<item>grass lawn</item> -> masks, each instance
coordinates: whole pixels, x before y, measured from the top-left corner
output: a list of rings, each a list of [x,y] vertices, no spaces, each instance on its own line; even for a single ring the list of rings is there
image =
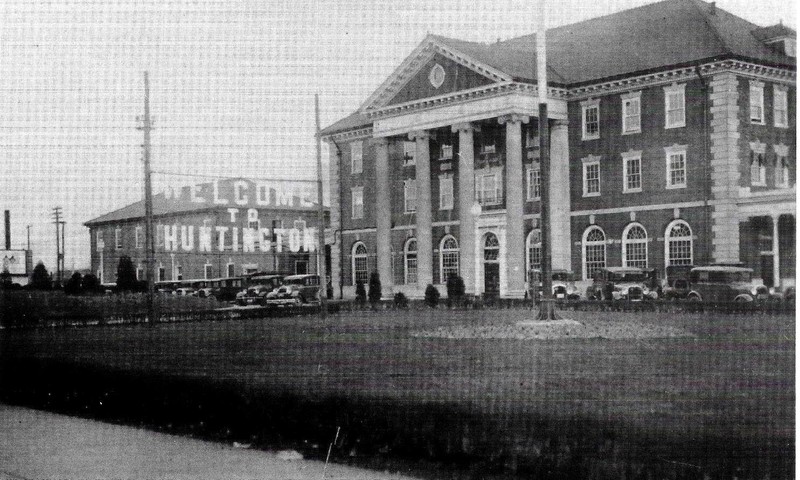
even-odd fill
[[[553,439],[591,428],[628,446],[656,445],[650,452],[666,462],[689,463],[703,470],[711,462],[732,469],[745,457],[748,470],[762,477],[764,473],[781,474],[794,464],[795,318],[780,316],[597,312],[562,312],[562,316],[587,324],[606,321],[623,329],[636,325],[666,326],[689,335],[677,337],[628,339],[574,338],[520,340],[505,338],[435,338],[418,334],[427,330],[478,326],[502,329],[533,316],[528,310],[447,311],[437,310],[358,312],[330,316],[324,322],[315,316],[205,323],[119,326],[112,327],[0,331],[0,388],[12,365],[31,358],[119,371],[227,381],[250,391],[267,391],[274,395],[285,394],[314,401],[336,398],[400,405],[446,406],[453,414],[495,419],[494,425],[503,431],[485,435],[467,434],[483,442],[506,442],[502,450],[543,450],[551,445],[531,430],[542,424]],[[572,430],[557,431],[565,424]]]

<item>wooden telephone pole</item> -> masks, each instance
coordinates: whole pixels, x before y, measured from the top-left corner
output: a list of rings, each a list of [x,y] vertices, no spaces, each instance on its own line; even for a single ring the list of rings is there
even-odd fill
[[[145,221],[146,277],[147,285],[147,317],[150,324],[155,324],[158,320],[154,298],[155,288],[154,267],[155,263],[154,254],[153,216],[152,207],[152,189],[150,159],[151,141],[150,136],[152,128],[150,115],[149,96],[149,79],[148,72],[144,71],[144,115],[142,119],[142,126],[138,128],[143,131],[144,141],[143,146],[145,213]]]
[[[320,316],[324,319],[327,314],[327,275],[325,261],[325,224],[323,198],[323,182],[321,152],[321,131],[319,105],[319,95],[315,94],[316,142],[317,178],[318,202],[318,241],[317,256],[318,272],[320,279],[321,288],[320,293]]]

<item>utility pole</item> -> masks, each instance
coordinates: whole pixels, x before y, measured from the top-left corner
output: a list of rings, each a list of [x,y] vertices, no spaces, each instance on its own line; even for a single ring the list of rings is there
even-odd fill
[[[56,275],[55,280],[61,284],[62,274],[63,252],[62,251],[63,234],[62,232],[65,222],[61,220],[62,218],[62,207],[57,206],[53,208],[52,217],[53,219],[53,223],[56,227],[56,246],[57,250],[56,263]]]
[[[550,157],[549,126],[547,98],[546,28],[546,0],[541,0],[536,37],[537,84],[539,104],[539,136],[541,180],[541,213],[542,297],[537,320],[553,320],[557,318],[555,314],[552,293],[552,249],[550,232],[551,228],[550,221],[551,208],[550,203]]]
[[[30,241],[30,230],[32,225],[26,225],[27,233],[27,250],[29,251],[31,250]]]
[[[158,320],[154,298],[154,267],[155,263],[154,256],[154,247],[151,173],[150,162],[151,132],[152,128],[150,115],[149,96],[149,79],[148,72],[144,71],[144,115],[142,119],[142,126],[138,128],[143,131],[144,140],[143,147],[145,211],[145,238],[146,260],[147,301],[147,317],[150,324],[154,325]]]
[[[321,158],[321,131],[319,105],[319,94],[315,94],[316,142],[317,178],[318,202],[318,241],[317,256],[318,272],[320,279],[321,286],[320,299],[320,315],[322,319],[326,318],[327,312],[327,278],[325,260],[325,221],[324,216],[323,193],[322,161]]]

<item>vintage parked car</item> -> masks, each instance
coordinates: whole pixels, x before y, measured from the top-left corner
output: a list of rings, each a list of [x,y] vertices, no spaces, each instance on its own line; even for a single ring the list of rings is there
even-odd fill
[[[755,300],[763,301],[769,299],[769,289],[760,281],[754,281],[752,277],[753,270],[749,268],[719,265],[694,267],[689,274],[690,290],[686,298],[691,301],[724,302],[751,302]]]
[[[662,285],[662,296],[667,300],[685,299],[689,293],[689,274],[695,265],[682,265],[678,266],[666,266],[666,275]]]
[[[653,269],[645,269],[630,267],[606,267],[597,271],[593,278],[593,284],[587,288],[587,300],[618,300],[637,301],[657,299],[658,297],[656,274]]]
[[[235,301],[237,305],[243,306],[250,305],[267,305],[267,295],[274,290],[271,286],[263,285],[255,285],[249,287],[241,292],[237,293]]]
[[[175,289],[173,293],[176,296],[192,296],[196,295],[196,291],[194,288],[190,287],[181,287],[176,289]]]
[[[575,286],[574,275],[572,272],[560,269],[552,270],[552,286],[553,298],[556,300],[576,300],[580,299],[580,294]],[[537,270],[533,270],[529,272],[529,278],[537,287],[534,293],[536,301],[542,298],[542,291],[541,271]]]
[[[314,305],[319,303],[320,279],[318,275],[308,274],[296,275],[288,276],[283,279],[284,285],[274,290],[268,294],[266,299],[268,305],[279,306],[291,306]]]

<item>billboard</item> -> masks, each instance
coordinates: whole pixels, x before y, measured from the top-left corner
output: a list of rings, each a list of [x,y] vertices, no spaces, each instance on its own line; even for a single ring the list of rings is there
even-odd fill
[[[13,275],[26,275],[28,274],[26,266],[26,251],[22,249],[18,250],[0,250],[0,260],[3,264],[0,264],[0,271],[8,270]]]

